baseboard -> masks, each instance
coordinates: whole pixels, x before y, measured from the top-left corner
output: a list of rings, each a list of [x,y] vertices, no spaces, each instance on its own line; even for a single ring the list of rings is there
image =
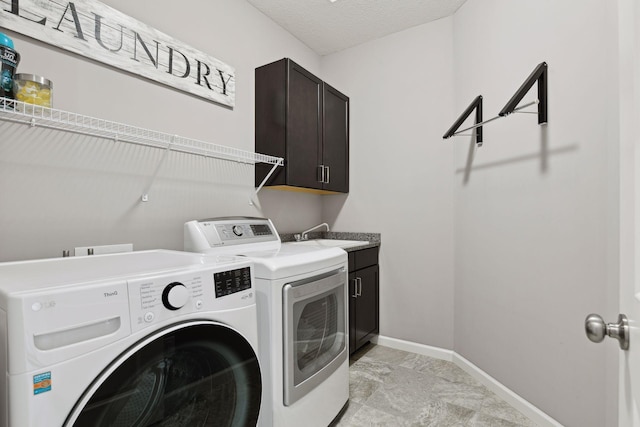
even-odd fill
[[[555,420],[523,398],[502,384],[468,360],[454,351],[453,361],[456,365],[465,371],[490,390],[519,411],[526,416],[537,425],[545,427],[564,427],[560,423]]]
[[[378,336],[372,343],[397,349],[411,352],[439,359],[450,361],[454,363],[490,390],[519,411],[537,425],[543,427],[564,427],[560,423],[555,420],[523,398],[492,377],[468,360],[454,351],[425,345],[384,336]]]
[[[454,352],[453,351],[440,348],[398,339],[384,336],[378,336],[370,341],[373,343],[384,346],[427,356],[448,361],[453,361]]]

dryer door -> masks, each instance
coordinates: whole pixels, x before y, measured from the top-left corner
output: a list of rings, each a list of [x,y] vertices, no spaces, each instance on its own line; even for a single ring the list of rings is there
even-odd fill
[[[125,427],[160,426],[251,426],[256,424],[259,412],[262,386],[260,370],[256,355],[250,344],[239,334],[226,326],[212,322],[188,322],[157,332],[128,350],[112,363],[85,393],[66,421],[65,426]]]
[[[290,406],[331,376],[347,359],[347,334],[346,329],[347,309],[345,305],[346,295],[346,273],[343,268],[337,271],[287,284],[283,288],[284,367],[284,405]]]

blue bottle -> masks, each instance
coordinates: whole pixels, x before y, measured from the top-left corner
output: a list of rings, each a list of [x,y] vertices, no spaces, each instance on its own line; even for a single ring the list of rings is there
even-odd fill
[[[9,37],[2,33],[0,33],[0,60],[1,64],[0,71],[0,98],[4,97],[13,99],[13,95],[12,91],[13,85],[13,77],[17,68],[20,59],[20,55],[14,49],[13,41]]]

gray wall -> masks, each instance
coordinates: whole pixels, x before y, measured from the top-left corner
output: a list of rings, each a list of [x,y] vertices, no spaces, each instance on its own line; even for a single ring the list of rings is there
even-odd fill
[[[392,337],[448,349],[453,349],[453,183],[451,177],[453,166],[453,146],[440,138],[451,122],[453,77],[452,18],[446,18],[399,33],[323,58],[322,75],[351,97],[350,145],[351,165],[351,190],[349,197],[333,196],[325,199],[323,217],[333,223],[336,229],[382,232],[380,308],[381,334]]]
[[[617,60],[615,4],[597,1],[523,2],[470,0],[450,19],[443,19],[322,58],[322,73],[352,97],[351,145],[352,193],[348,198],[327,198],[322,216],[342,229],[371,229],[382,232],[381,275],[381,334],[454,350],[566,426],[591,426],[616,425],[615,345],[594,345],[584,337],[583,322],[587,313],[598,312],[611,319],[617,318],[617,135],[616,86]],[[535,115],[517,114],[485,126],[485,146],[477,150],[468,136],[442,141],[442,135],[476,95],[483,94],[485,119],[496,115],[539,62],[549,62],[549,125],[540,128]],[[535,88],[524,102],[535,99]]]
[[[253,188],[253,167],[232,162],[206,159],[172,152],[152,180],[163,155],[161,150],[0,122],[0,257],[2,261],[61,256],[62,250],[82,246],[133,242],[135,250],[157,248],[182,249],[182,224],[189,219],[226,215],[264,215],[273,217],[280,230],[297,229],[320,222],[321,197],[283,193],[260,195],[263,212],[248,204]],[[56,108],[252,151],[254,146],[254,68],[288,55],[312,71],[318,71],[320,58],[300,42],[246,2],[234,0],[194,0],[177,7],[175,2],[106,0],[107,4],[235,67],[237,83],[236,107],[232,110],[9,32],[22,58],[18,71],[43,75],[54,81],[54,104]],[[140,196],[151,183],[150,202],[140,203]]]
[[[549,125],[538,127],[535,115],[517,114],[487,125],[484,129],[484,147],[475,150],[468,137],[457,140],[455,152],[455,350],[514,391],[567,426],[593,426],[616,425],[606,418],[605,403],[610,397],[606,377],[606,349],[616,347],[589,343],[583,333],[584,316],[594,311],[615,319],[608,305],[618,286],[615,274],[610,268],[617,263],[616,245],[618,149],[616,103],[617,58],[615,2],[587,1],[557,1],[515,2],[504,0],[467,1],[454,18],[455,108],[460,112],[477,94],[483,94],[486,119],[497,114],[537,64],[546,60],[549,65]],[[535,99],[535,86],[524,102]]]

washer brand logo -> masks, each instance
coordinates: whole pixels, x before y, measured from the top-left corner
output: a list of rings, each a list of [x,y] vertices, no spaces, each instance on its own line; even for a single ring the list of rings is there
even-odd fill
[[[118,295],[118,291],[114,291],[112,292],[106,292],[103,294],[105,298],[113,297]]]

